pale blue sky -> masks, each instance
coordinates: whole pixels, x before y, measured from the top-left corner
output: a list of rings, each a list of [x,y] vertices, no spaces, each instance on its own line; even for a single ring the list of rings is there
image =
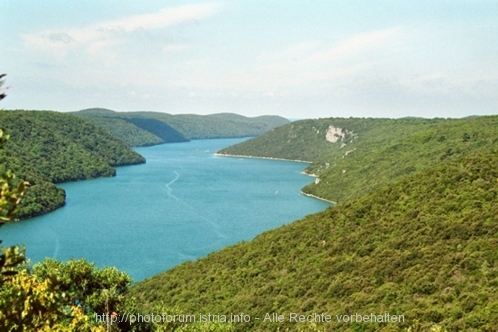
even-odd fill
[[[201,114],[232,112],[249,116],[276,114],[292,118],[321,117],[395,117],[412,116],[435,117],[460,117],[478,114],[498,114],[498,1],[469,0],[465,1],[371,1],[294,1],[288,0],[242,1],[68,1],[0,0],[0,72],[7,73],[8,96],[0,106],[5,109],[47,109],[59,111],[72,111],[92,107],[104,107],[119,111],[152,111]]]

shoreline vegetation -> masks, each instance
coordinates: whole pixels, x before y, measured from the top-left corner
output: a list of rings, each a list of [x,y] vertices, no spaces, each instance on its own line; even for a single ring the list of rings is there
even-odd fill
[[[122,113],[104,109],[89,109],[77,112],[65,113],[52,111],[4,110],[0,111],[0,127],[13,137],[8,144],[7,152],[0,153],[0,162],[17,174],[18,178],[31,183],[19,208],[19,213],[16,221],[24,220],[53,211],[65,205],[65,191],[55,185],[59,183],[114,176],[116,172],[115,167],[141,164],[147,161],[130,147],[143,147],[168,143],[187,142],[193,139],[252,137],[283,124],[290,123],[287,119],[277,116],[263,116],[251,118],[229,113],[200,116],[186,114],[174,115],[164,113],[144,112]]]
[[[255,156],[239,155],[235,155],[219,153],[216,153],[213,155],[221,157],[242,158],[258,159],[271,160],[283,161],[296,162],[309,164],[313,163],[309,161],[298,160],[294,160],[282,158],[262,157]],[[305,196],[313,198],[333,204],[334,206],[338,203],[331,200],[311,194],[305,192],[301,190],[300,193]],[[312,177],[318,177],[317,175],[313,174],[306,173],[306,171],[302,171],[301,174],[306,175]]]
[[[16,221],[27,219],[53,211],[65,205],[65,191],[56,185],[59,183],[115,176],[117,166],[142,164],[146,162],[145,158],[124,144],[105,130],[71,114],[49,111],[38,111],[16,110],[14,111],[0,111],[0,125],[6,134],[12,138],[6,143],[6,149],[0,152],[0,162],[5,169],[9,169],[17,175],[14,184],[22,180],[30,183],[20,204]]]
[[[258,235],[253,240],[229,246],[194,261],[188,261],[124,289],[123,299],[133,304],[119,312],[173,312],[242,312],[252,317],[264,317],[265,313],[277,311],[286,315],[297,310],[306,316],[320,311],[336,316],[348,312],[386,312],[406,317],[406,321],[396,326],[397,330],[416,331],[491,330],[498,325],[498,315],[492,315],[498,307],[498,262],[496,254],[498,227],[498,147],[498,116],[483,116],[460,119],[426,119],[418,118],[384,119],[335,118],[297,121],[277,128],[255,138],[216,152],[214,156],[304,162],[309,164],[303,173],[320,179],[302,189],[302,194],[318,199],[324,196],[339,203],[335,206]],[[324,328],[336,331],[357,330],[392,331],[393,327],[378,322],[353,326],[339,322],[314,325],[297,325],[286,322],[252,320],[246,323],[236,322],[228,329],[236,331]],[[149,331],[166,326],[151,325]],[[62,168],[53,170],[55,175],[64,172]],[[43,151],[43,140],[37,149]]]
[[[296,160],[281,158],[266,157],[256,156],[242,155],[228,154],[218,153],[218,152],[213,155],[218,156],[227,157],[242,158],[261,159],[271,160],[286,161],[293,162],[297,162],[310,164],[313,162],[309,161],[301,160]]]
[[[327,202],[333,204],[334,206],[338,203],[330,200],[324,199],[326,198],[319,197],[315,195],[306,193],[301,190],[300,193],[305,196],[313,198]]]
[[[483,116],[461,119],[432,119],[414,118],[386,119],[334,118],[297,121],[217,152],[217,156],[295,161],[312,160],[303,173],[320,179],[302,189],[303,195],[322,197],[337,202],[336,206],[259,235],[251,241],[227,247],[193,262],[187,262],[132,286],[129,295],[135,297],[143,311],[151,311],[159,305],[180,308],[185,311],[222,312],[242,312],[255,317],[264,317],[265,313],[278,311],[284,315],[299,310],[305,315],[321,312],[339,315],[345,312],[375,312],[379,310],[407,317],[394,329],[416,331],[491,330],[498,325],[498,316],[488,314],[498,309],[498,296],[494,290],[498,282],[498,263],[496,257],[498,226],[498,206],[494,203],[498,198],[498,116]],[[311,326],[255,321],[245,324],[235,324],[234,331],[259,330],[305,330]],[[314,326],[315,330],[349,331],[353,326],[333,322]],[[393,326],[358,323],[357,330],[392,331]]]
[[[85,119],[107,130],[113,135],[131,147],[148,146],[167,143],[183,142],[195,139],[226,138],[253,137],[258,136],[272,129],[291,122],[289,120],[279,116],[266,116],[248,117],[232,113],[222,113],[206,115],[182,114],[172,114],[156,112],[119,112],[102,108],[92,108],[71,113]]]
[[[447,160],[451,160],[471,153],[484,152],[496,144],[498,116],[481,116],[472,118],[456,119],[443,119],[407,118],[393,119],[371,118],[331,118],[302,120],[278,127],[260,136],[229,147],[217,152],[223,154],[264,158],[311,161],[303,173],[320,178],[302,188],[302,192],[336,202],[344,202],[373,191],[393,181],[423,170],[431,166]]]
[[[489,331],[498,324],[498,316],[489,314],[498,306],[498,296],[495,291],[498,273],[495,235],[498,231],[498,206],[494,203],[498,194],[497,170],[498,156],[494,149],[492,152],[473,154],[444,162],[385,186],[375,191],[262,234],[251,241],[230,246],[193,262],[188,262],[131,286],[130,296],[136,298],[143,312],[152,312],[158,305],[181,308],[182,312],[243,312],[254,317],[264,317],[265,313],[277,311],[285,315],[300,309],[304,316],[320,312],[337,315],[354,310],[358,312],[388,312],[392,314],[403,314],[406,320],[395,326],[395,330],[430,331],[480,330]],[[234,331],[261,330],[306,330],[304,325],[298,326],[289,322],[265,322],[253,320],[249,323],[235,324]],[[316,330],[350,331],[351,325],[335,322],[317,324]],[[365,331],[393,331],[393,326],[371,322],[358,327],[366,326]]]

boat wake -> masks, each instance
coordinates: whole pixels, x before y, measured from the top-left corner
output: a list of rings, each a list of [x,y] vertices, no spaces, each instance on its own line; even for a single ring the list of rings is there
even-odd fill
[[[174,179],[167,183],[164,187],[167,195],[183,205],[188,208],[188,211],[193,214],[197,217],[205,221],[212,226],[213,231],[218,237],[223,238],[227,237],[219,230],[220,228],[219,224],[207,218],[203,215],[197,212],[197,210],[192,206],[179,198],[173,194],[173,190],[171,186],[173,184],[180,178],[180,174],[176,171],[174,171],[175,175],[176,175]]]
[[[173,172],[176,174],[176,177],[165,185],[166,191],[168,196],[178,201],[181,201],[176,196],[172,194],[173,190],[172,191],[171,185],[177,181],[180,177],[180,174],[176,171]]]

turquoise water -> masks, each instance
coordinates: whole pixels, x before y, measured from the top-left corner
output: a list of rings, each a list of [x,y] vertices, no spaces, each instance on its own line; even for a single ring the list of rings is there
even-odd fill
[[[0,234],[4,246],[24,243],[27,247],[27,254],[33,263],[51,257],[61,260],[84,257],[98,266],[114,266],[127,272],[137,281],[163,271],[187,260],[193,260],[231,244],[250,239],[267,230],[272,229],[328,207],[328,203],[301,195],[299,190],[313,179],[300,173],[307,165],[293,162],[213,156],[215,152],[225,147],[239,142],[244,139],[214,139],[162,145],[135,149],[147,159],[146,165],[118,167],[116,177],[60,184],[67,193],[66,206],[46,215],[1,227]]]

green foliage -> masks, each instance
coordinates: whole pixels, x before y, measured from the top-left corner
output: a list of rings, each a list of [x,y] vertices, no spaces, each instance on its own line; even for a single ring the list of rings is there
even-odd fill
[[[30,183],[24,199],[19,207],[19,218],[28,218],[50,211],[64,205],[65,193],[62,189],[56,187],[53,183],[87,179],[105,176],[115,176],[115,166],[144,163],[145,159],[102,129],[82,119],[70,114],[44,111],[1,111],[0,116],[0,125],[7,134],[16,133],[8,143],[8,149],[0,152],[0,171],[10,169],[17,174],[17,179],[12,179],[13,185],[20,185],[25,181]]]
[[[61,207],[65,204],[65,191],[52,183],[46,181],[40,180],[41,181],[31,182],[35,184],[30,186],[20,204],[20,213],[19,215],[20,219],[32,217],[49,212],[56,208]]]
[[[220,151],[220,154],[243,155],[312,161],[306,172],[317,176],[319,180],[303,188],[303,192],[337,202],[343,202],[372,191],[392,181],[421,170],[445,160],[451,160],[472,152],[483,152],[495,147],[498,135],[498,116],[490,116],[467,119],[421,119],[415,118],[393,119],[362,119],[352,118],[346,119],[336,118],[298,121],[275,129],[261,136]],[[330,126],[348,131],[344,138],[334,143],[326,140],[326,134]]]
[[[25,191],[26,182],[20,182],[16,187],[12,183],[16,176],[9,171],[8,169],[0,174],[0,226],[5,222],[13,219],[18,214],[18,206]],[[8,248],[1,247],[0,262],[0,286],[2,286],[5,280],[17,273],[17,267],[25,261],[24,253],[18,247],[12,246]],[[0,128],[0,151],[4,148],[5,143],[9,140],[9,136],[5,136]]]
[[[220,312],[242,312],[261,318],[268,312],[278,312],[287,316],[289,312],[309,313],[324,312],[334,315],[362,313],[385,313],[405,315],[405,322],[396,324],[374,323],[358,324],[358,331],[386,331],[406,329],[412,331],[447,330],[491,330],[497,326],[498,295],[495,290],[498,283],[498,257],[496,253],[498,224],[498,153],[474,154],[444,161],[384,186],[367,195],[352,199],[327,210],[258,236],[253,241],[232,246],[194,262],[188,262],[133,286],[130,293],[143,305],[149,309],[162,301],[168,306],[178,306],[187,311]],[[268,330],[301,328],[294,323],[264,324],[259,321],[253,325],[235,324],[235,330]],[[353,326],[335,321],[319,327],[334,331],[348,331]]]
[[[68,305],[64,300],[64,294],[60,293],[57,287],[50,279],[40,280],[35,275],[30,274],[28,270],[24,269],[3,284],[0,289],[0,329],[3,331],[104,331],[98,326],[92,326],[89,322],[88,317],[82,314],[78,307]]]
[[[164,332],[168,332],[172,331],[179,332],[229,332],[234,331],[233,323],[227,322],[202,322],[198,321],[199,316],[195,315],[197,320],[194,322],[166,321],[157,321],[146,325],[142,323],[142,328],[146,328],[147,331]],[[167,306],[162,302],[155,304],[152,310],[135,309],[134,313],[139,311],[143,314],[147,314],[156,313],[154,314],[163,313],[172,316],[176,315],[181,316],[190,315],[186,313],[186,311],[181,309],[177,306],[171,307],[172,306]]]
[[[207,115],[183,114],[175,115],[165,113],[151,112],[134,112],[120,113],[105,109],[96,108],[78,111],[73,114],[90,119],[100,126],[104,120],[96,118],[119,118],[130,122],[162,139],[166,142],[177,141],[183,141],[189,139],[228,138],[257,136],[273,128],[289,123],[288,120],[278,116],[263,116],[250,118],[235,114],[230,113],[226,113]],[[117,129],[113,127],[114,125],[109,124],[103,126],[123,141],[128,142],[130,138],[125,139],[123,133],[118,133]],[[160,121],[168,126],[168,128],[158,128],[158,124],[150,120]],[[140,145],[152,145],[145,138]]]
[[[148,146],[166,143],[181,142],[189,141],[183,135],[168,125],[164,122],[151,118],[144,118],[132,117],[126,114],[120,116],[116,113],[90,111],[89,110],[72,113],[85,119],[106,130],[111,134],[122,141],[128,146],[132,147],[143,146]]]
[[[84,310],[102,309],[102,304],[107,311],[124,305],[124,295],[131,281],[127,275],[112,268],[99,270],[84,261],[71,261],[67,263],[59,263],[53,260],[48,260],[37,265],[36,270],[39,276],[30,272],[25,257],[25,248],[16,246],[7,248],[1,247],[0,264],[0,331],[104,331],[103,324],[91,322],[88,316],[84,314]],[[15,185],[16,176],[2,164],[0,172],[0,227],[5,221],[10,221],[17,215],[18,207],[25,192],[27,183],[19,180]],[[0,129],[0,150],[2,150],[10,137]],[[5,94],[1,92],[0,99],[4,98]]]
[[[105,319],[96,319],[96,314],[103,316],[105,313],[118,315],[131,308],[132,301],[125,301],[125,295],[132,280],[127,274],[112,267],[100,269],[82,259],[65,262],[61,262],[50,259],[35,265],[32,272],[25,267],[18,268],[18,273],[5,278],[0,288],[0,330],[5,331],[29,331],[33,330],[54,331],[104,331]],[[144,324],[145,329],[141,329],[140,325],[126,322],[124,331],[150,331],[150,327]],[[117,324],[112,327],[114,332],[119,330]]]
[[[250,118],[231,113],[221,113],[219,114],[205,115],[205,116],[190,114],[185,114],[175,115],[170,118],[168,123],[174,128],[181,132],[187,137],[193,139],[216,138],[228,138],[239,137],[258,136],[273,128],[289,123],[289,120],[278,116],[263,116]]]
[[[127,118],[126,121],[130,122],[138,127],[151,133],[160,138],[164,143],[181,142],[185,142],[190,140],[185,138],[182,134],[165,123],[161,121],[155,119],[149,118],[139,118],[134,117],[130,118]]]
[[[295,160],[311,161],[322,155],[326,155],[332,151],[338,150],[337,146],[326,141],[325,134],[331,121],[311,120],[300,120],[302,121],[293,122],[271,130],[258,137],[221,150],[219,154],[241,155],[276,158]]]
[[[132,281],[130,277],[125,273],[120,271],[113,267],[108,267],[101,269],[95,268],[94,264],[88,262],[84,259],[61,262],[46,257],[45,261],[35,264],[33,268],[33,274],[39,278],[53,280],[58,287],[59,292],[64,293],[66,303],[71,305],[80,307],[85,314],[91,317],[95,314],[118,312],[124,299],[124,295]]]
[[[65,294],[59,294],[52,284],[50,278],[40,281],[28,271],[23,248],[13,246],[8,248],[1,247],[0,264],[0,330],[5,331],[23,331],[32,330],[47,331],[51,330],[76,331],[80,330],[89,331],[90,329],[87,323],[87,319],[76,307],[68,306],[61,302]],[[12,220],[17,214],[17,209],[25,190],[25,183],[21,181],[16,187],[12,182],[16,176],[8,170],[3,170],[0,179],[1,194],[0,199],[0,227],[3,222]],[[0,150],[9,139],[0,129]]]
[[[0,257],[0,287],[13,276],[17,274],[19,269],[26,261],[25,254],[25,250],[16,246],[12,246],[7,248],[3,247],[0,247],[1,252]]]
[[[21,200],[21,198],[24,194],[27,183],[22,181],[16,181],[17,185],[13,184],[15,180],[15,175],[9,170],[2,170],[2,173],[0,177],[0,226],[3,222],[12,220],[16,216],[18,212],[17,208]],[[8,141],[9,137],[3,135],[3,132],[0,128],[0,150],[3,149],[4,144]]]
[[[162,139],[147,131],[140,128],[124,119],[115,117],[95,116],[83,116],[79,113],[73,113],[76,115],[80,115],[85,119],[106,130],[115,137],[121,140],[129,147],[149,146],[165,143]]]

